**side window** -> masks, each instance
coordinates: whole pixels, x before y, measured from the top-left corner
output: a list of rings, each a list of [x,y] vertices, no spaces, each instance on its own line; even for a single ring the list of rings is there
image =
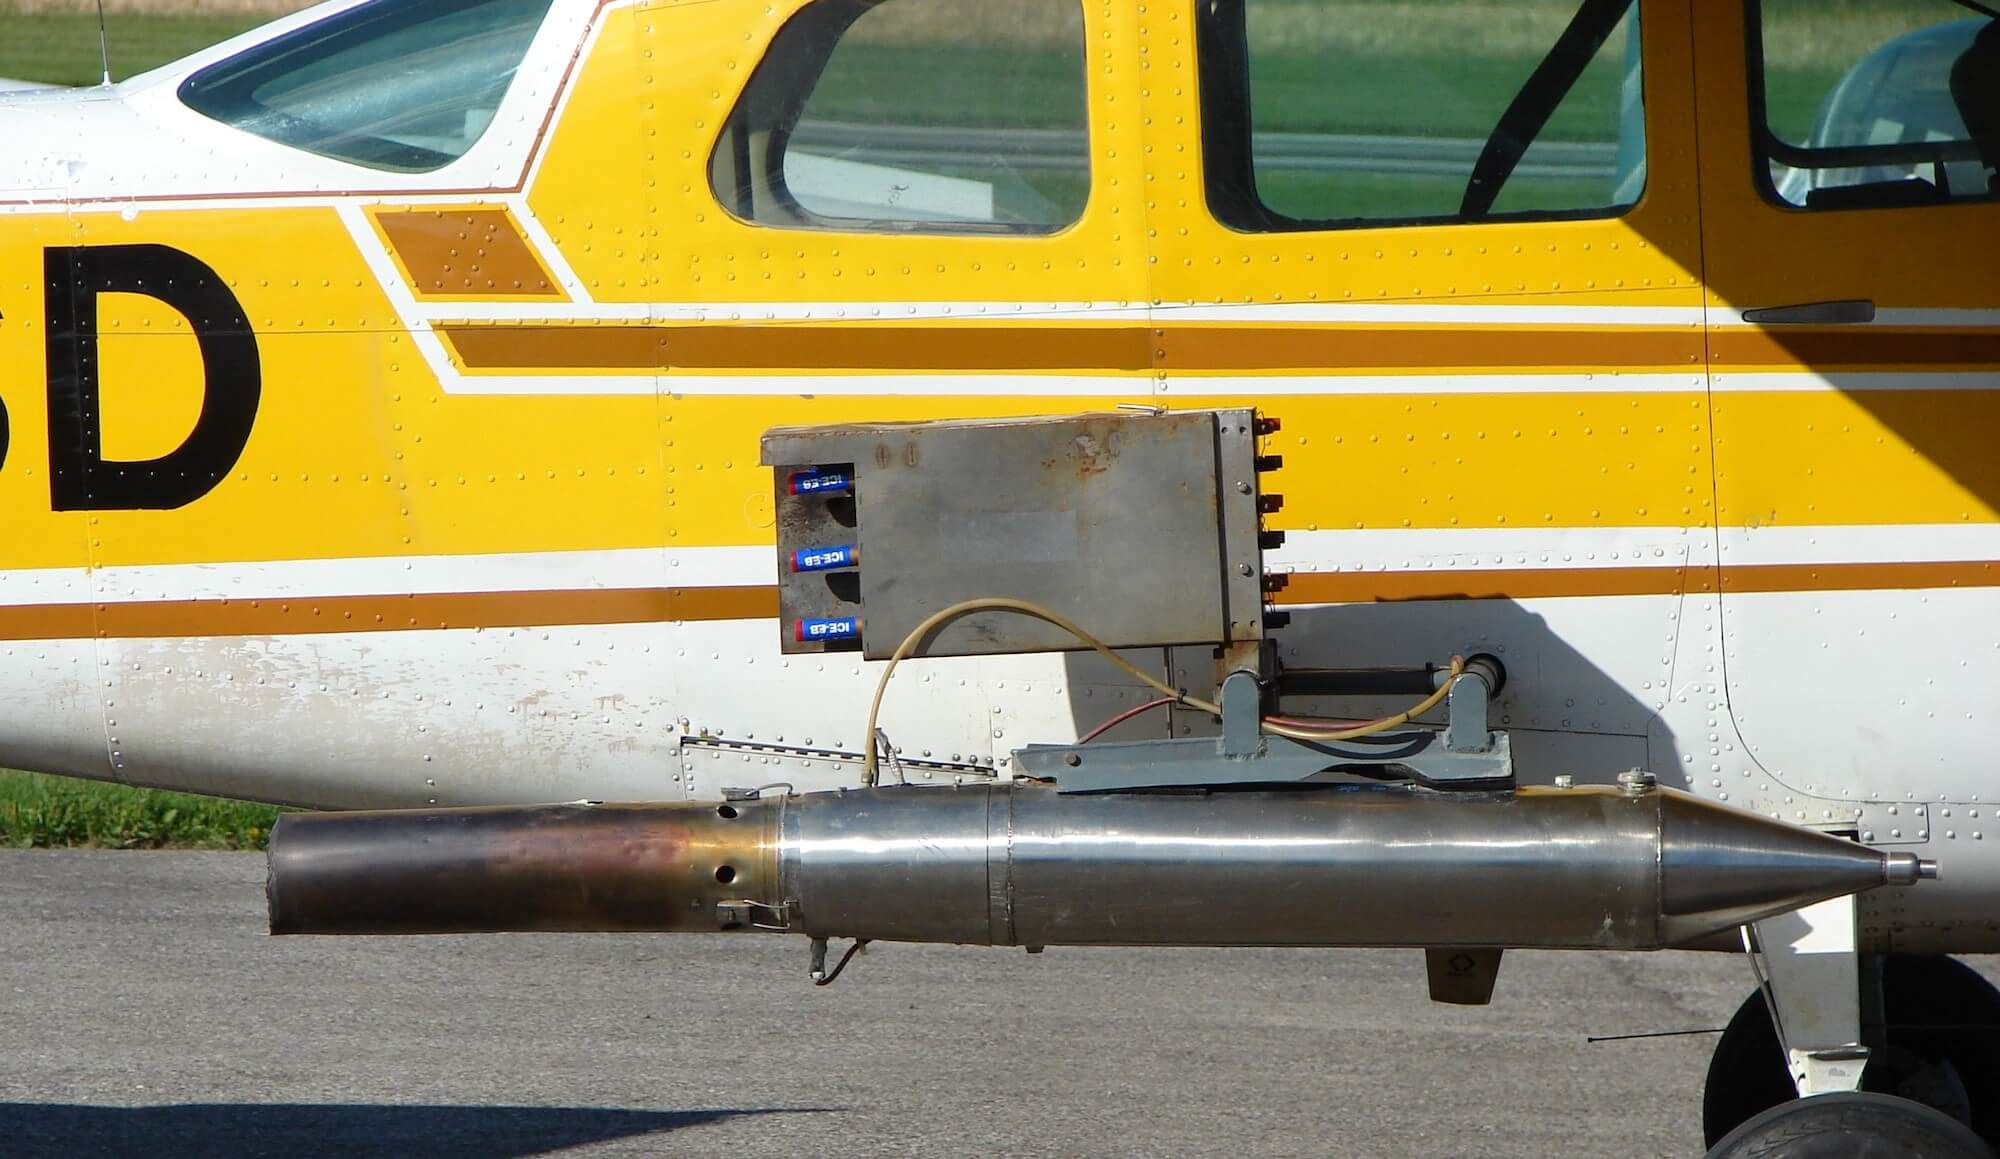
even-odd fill
[[[306,151],[383,170],[419,173],[438,169],[469,152],[492,121],[553,0],[374,0],[294,31],[194,74],[179,89],[180,100],[197,112],[247,132]]]
[[[1791,206],[1832,209],[1932,204],[1994,195],[2000,156],[2000,24],[1958,0],[1855,0],[1837,5],[1818,0],[1763,0],[1753,5],[1752,82],[1759,176],[1768,178],[1767,194]]]
[[[1406,222],[1439,223],[1616,215],[1637,202],[1645,183],[1645,145],[1636,0],[1531,0],[1510,4],[1412,5],[1370,0],[1200,0],[1199,42],[1204,113],[1204,161],[1211,209],[1225,225],[1253,231],[1343,228]]]
[[[725,126],[711,161],[711,183],[722,204],[743,220],[781,227],[1050,233],[1079,219],[1089,194],[1089,164],[1082,14],[1078,0],[817,0],[781,28]]]

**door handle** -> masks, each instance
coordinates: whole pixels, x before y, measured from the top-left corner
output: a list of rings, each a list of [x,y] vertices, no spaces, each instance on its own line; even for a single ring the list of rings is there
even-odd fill
[[[1872,323],[1876,317],[1876,304],[1870,299],[1850,299],[1743,310],[1741,317],[1744,322],[1762,325],[1850,325]]]

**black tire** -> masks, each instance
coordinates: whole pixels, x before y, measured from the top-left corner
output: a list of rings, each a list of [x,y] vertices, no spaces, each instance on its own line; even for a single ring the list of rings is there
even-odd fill
[[[1865,1091],[1898,1096],[1932,1107],[1969,1125],[1989,1146],[2000,1147],[2000,1031],[2000,990],[1966,965],[1941,955],[1887,958],[1882,965],[1889,1047],[1872,1058],[1862,1080]],[[1787,1064],[1761,992],[1756,992],[1738,1009],[1718,1043],[1709,1067],[1703,1099],[1704,1139],[1712,1147],[1738,1126],[1766,1110],[1797,1099]]]
[[[1792,1101],[1757,1114],[1723,1138],[1707,1154],[1707,1159],[1994,1159],[1994,1151],[1968,1127],[1941,1112],[1906,1099],[1871,1093],[1839,1093]]]

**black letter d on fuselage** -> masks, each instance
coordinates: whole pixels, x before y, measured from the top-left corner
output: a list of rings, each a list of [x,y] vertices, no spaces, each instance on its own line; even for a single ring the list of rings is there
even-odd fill
[[[256,341],[238,301],[212,269],[188,254],[159,244],[47,249],[45,253],[47,380],[52,505],[54,510],[163,510],[183,507],[210,492],[232,469],[247,443],[261,396],[261,370]],[[109,293],[137,294],[157,299],[183,314],[197,340],[204,365],[204,400],[193,430],[177,449],[157,459],[109,462],[102,457],[98,337],[98,296]]]

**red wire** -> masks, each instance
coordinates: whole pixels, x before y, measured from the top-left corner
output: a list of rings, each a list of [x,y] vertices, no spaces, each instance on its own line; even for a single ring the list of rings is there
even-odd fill
[[[1116,726],[1156,708],[1175,703],[1177,698],[1163,696],[1124,711],[1112,717],[1094,728],[1079,739],[1078,744],[1087,744]]]

